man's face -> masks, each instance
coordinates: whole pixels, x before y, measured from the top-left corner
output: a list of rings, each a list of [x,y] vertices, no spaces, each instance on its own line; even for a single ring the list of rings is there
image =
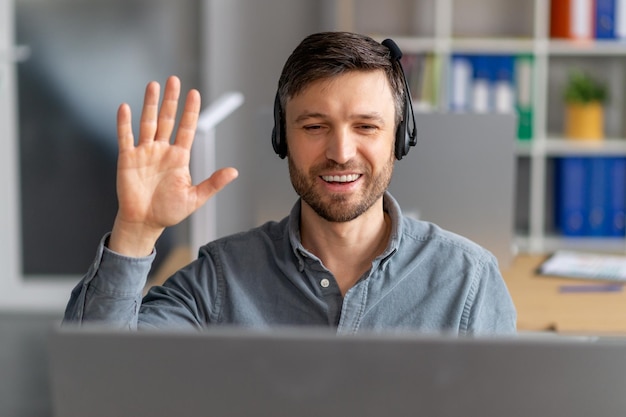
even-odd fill
[[[286,132],[288,147],[288,161],[291,180],[295,190],[308,205],[321,217],[331,222],[346,222],[356,218],[365,212],[382,197],[390,182],[394,164],[395,114],[394,100],[388,81],[382,71],[354,71],[333,78],[316,81],[286,103]]]

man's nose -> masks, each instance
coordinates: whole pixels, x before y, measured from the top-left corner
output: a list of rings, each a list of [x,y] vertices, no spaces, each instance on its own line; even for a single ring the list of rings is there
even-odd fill
[[[336,129],[333,129],[329,136],[326,148],[326,155],[327,159],[332,160],[340,164],[346,163],[355,156],[357,147],[356,139],[350,129],[346,128],[340,128]]]

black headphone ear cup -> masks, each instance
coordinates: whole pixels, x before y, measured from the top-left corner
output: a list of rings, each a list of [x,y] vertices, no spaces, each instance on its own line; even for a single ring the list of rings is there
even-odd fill
[[[397,160],[401,160],[405,156],[407,152],[406,145],[406,122],[404,118],[398,125],[396,132],[395,139],[395,146],[394,153]]]
[[[410,121],[412,106],[410,106],[408,100],[412,100],[409,94],[411,93],[407,92],[407,98],[404,105],[403,114],[403,120],[400,122],[396,131],[395,154],[396,159],[400,160],[406,155],[407,155],[412,145],[412,138],[410,130],[410,125],[406,122]]]
[[[281,159],[286,157],[287,153],[287,146],[286,139],[283,127],[282,114],[282,110],[280,104],[280,99],[277,91],[275,98],[274,105],[274,126],[272,130],[272,135],[271,139],[273,148],[275,152]]]

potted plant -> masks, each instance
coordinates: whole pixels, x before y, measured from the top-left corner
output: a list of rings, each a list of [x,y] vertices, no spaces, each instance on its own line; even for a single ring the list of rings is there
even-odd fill
[[[568,80],[564,92],[564,100],[566,104],[565,115],[565,136],[570,139],[583,140],[597,140],[604,138],[604,117],[603,106],[608,98],[608,92],[606,84],[594,78],[587,73],[579,70],[575,70],[570,72]]]

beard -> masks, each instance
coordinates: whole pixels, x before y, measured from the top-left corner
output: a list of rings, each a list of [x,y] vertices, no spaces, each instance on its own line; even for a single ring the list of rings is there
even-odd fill
[[[291,158],[288,158],[288,164],[291,181],[294,189],[304,202],[308,204],[319,216],[330,222],[347,222],[355,219],[368,210],[384,193],[387,189],[392,177],[394,162],[394,156],[392,152],[389,159],[379,174],[374,176],[368,167],[361,168],[357,163],[351,162],[342,165],[330,160],[312,167],[308,174],[299,169],[293,162]],[[323,193],[317,185],[321,172],[328,172],[329,170],[346,171],[354,171],[362,173],[360,179],[365,183],[357,195],[340,193]]]

